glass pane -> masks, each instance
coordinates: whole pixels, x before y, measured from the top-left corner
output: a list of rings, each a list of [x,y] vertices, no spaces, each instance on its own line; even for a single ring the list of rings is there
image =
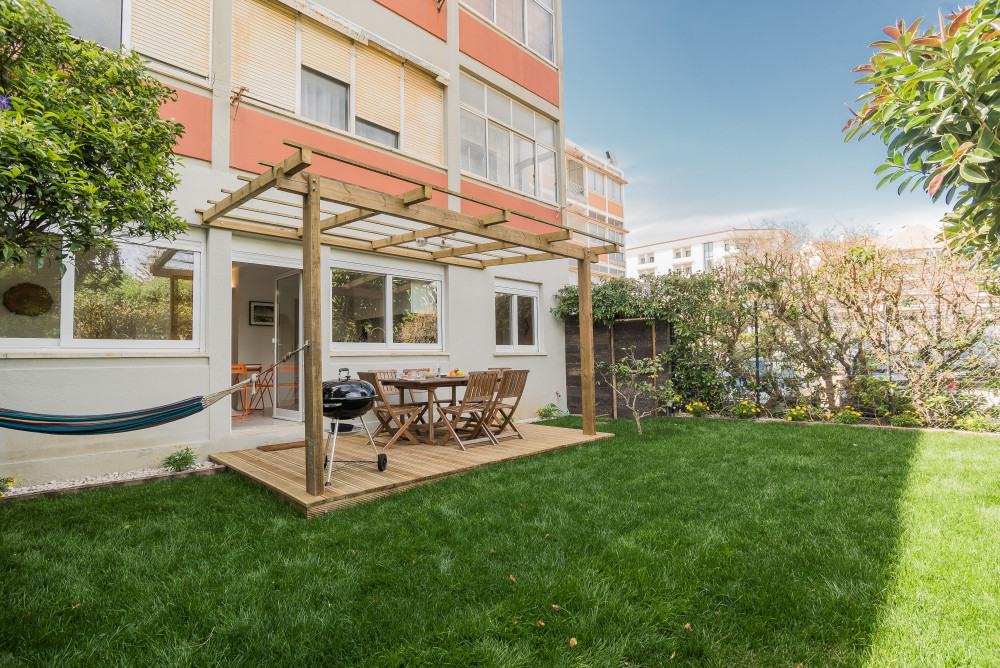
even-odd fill
[[[495,297],[495,314],[496,346],[508,346],[512,345],[511,316],[512,301],[513,297],[508,294],[497,293]]]
[[[465,110],[462,110],[460,123],[461,143],[461,169],[468,172],[486,177],[486,146],[485,142],[486,126],[486,121]]]
[[[528,194],[534,195],[535,172],[534,144],[514,134],[514,187],[519,190]]]
[[[535,138],[539,141],[554,146],[555,144],[555,123],[547,118],[537,114],[535,116]]]
[[[301,112],[304,117],[336,128],[347,129],[347,112],[348,86],[332,78],[304,67],[301,71],[301,83],[302,97]]]
[[[619,182],[609,178],[608,183],[609,199],[620,204],[622,201],[622,184]]]
[[[510,186],[510,132],[490,123],[488,130],[488,179],[505,186]]]
[[[394,148],[398,148],[398,133],[358,117],[356,118],[355,129],[357,135],[387,146]]]
[[[520,42],[524,43],[524,17],[523,0],[496,0],[496,23],[499,28],[511,35]]]
[[[489,117],[501,122],[509,126],[511,123],[511,102],[509,98],[491,89],[487,89],[487,104]]]
[[[71,25],[71,34],[86,40],[93,40],[106,47],[117,50],[121,47],[122,12],[122,0],[92,0],[88,2],[77,0],[50,0],[49,4]]]
[[[300,335],[299,320],[300,274],[294,274],[275,281],[275,361],[282,359],[285,355],[294,350],[300,345]],[[300,361],[303,355],[300,353],[281,364],[275,370],[275,410],[299,411]]]
[[[514,102],[513,107],[513,128],[529,137],[534,137],[534,113],[530,110]]]
[[[491,20],[493,19],[493,0],[463,0],[465,4]]]
[[[98,249],[77,257],[74,299],[74,337],[80,339],[121,340],[174,340],[191,341],[193,337],[193,282],[196,253],[120,242],[116,247]]]
[[[568,178],[569,184],[567,190],[568,195],[573,198],[578,200],[585,201],[586,188],[585,183],[586,178],[584,166],[580,163],[573,161],[569,161],[568,166]]]
[[[600,196],[605,196],[605,184],[604,175],[592,169],[588,169],[589,187],[590,191]]]
[[[553,14],[542,7],[532,0],[527,1],[527,20],[528,30],[527,45],[549,60],[554,62],[554,23]]]
[[[378,274],[355,272],[338,269],[332,271],[332,341],[336,343],[385,343],[385,276]]]
[[[543,200],[554,202],[556,201],[557,191],[556,156],[555,152],[538,146],[538,169],[539,173],[538,180],[539,195]]]
[[[517,346],[535,346],[535,324],[534,320],[535,306],[535,297],[517,296]]]
[[[393,343],[423,344],[438,343],[438,295],[437,284],[433,282],[403,278],[392,278],[393,331]]]
[[[35,269],[34,258],[30,258],[24,266],[16,267],[11,263],[0,264],[0,300],[4,306],[0,308],[0,338],[25,338],[58,339],[60,334],[59,328],[60,312],[60,275],[58,263],[47,262],[40,271]]]
[[[467,76],[462,75],[460,81],[460,99],[462,103],[480,111],[485,111],[485,93],[486,87],[481,83]]]

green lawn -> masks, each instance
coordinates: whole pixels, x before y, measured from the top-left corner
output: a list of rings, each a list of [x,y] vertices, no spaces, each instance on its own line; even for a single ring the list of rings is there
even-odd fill
[[[877,666],[998,665],[1000,645],[1000,439],[971,435],[843,427],[664,419],[647,422],[641,438],[625,420],[605,424],[618,438],[497,466],[312,520],[303,520],[271,495],[229,474],[0,505],[0,665],[144,664],[151,665],[562,665]]]

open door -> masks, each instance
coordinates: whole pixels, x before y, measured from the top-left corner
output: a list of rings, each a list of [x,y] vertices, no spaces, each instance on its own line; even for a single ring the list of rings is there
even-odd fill
[[[302,330],[301,297],[301,271],[294,271],[278,276],[275,280],[274,317],[274,357],[275,363],[288,353],[302,345],[301,336]],[[275,380],[274,408],[273,417],[286,420],[303,421],[301,386],[301,366],[303,354],[300,350],[298,354],[276,367],[274,376]]]

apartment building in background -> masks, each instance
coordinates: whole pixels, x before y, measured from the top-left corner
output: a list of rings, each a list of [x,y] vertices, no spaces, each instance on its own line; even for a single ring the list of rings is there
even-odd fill
[[[0,268],[0,293],[25,281],[62,296],[48,313],[32,319],[0,311],[0,387],[19,387],[3,399],[7,409],[86,415],[141,409],[214,392],[232,385],[232,363],[270,363],[276,358],[276,339],[297,336],[302,246],[296,239],[265,238],[240,231],[241,220],[205,225],[197,210],[292,153],[286,139],[480,199],[515,212],[506,225],[541,234],[559,230],[537,221],[566,222],[605,239],[624,239],[622,174],[614,165],[564,141],[561,0],[49,0],[79,37],[140,53],[151,73],[178,92],[160,113],[186,126],[175,152],[183,158],[175,200],[190,229],[173,242],[128,241],[110,253],[78,258],[75,271]],[[337,369],[514,367],[531,369],[522,407],[544,405],[565,389],[564,325],[548,312],[553,296],[567,281],[565,260],[507,263],[516,250],[489,243],[466,264],[429,261],[454,253],[456,241],[447,235],[389,239],[403,252],[392,256],[362,250],[372,239],[346,225],[333,232],[346,242],[322,247],[324,377],[335,378]],[[302,439],[297,366],[265,416],[239,422],[224,401],[201,414],[153,429],[111,436],[47,436],[0,430],[0,469],[21,471],[25,483],[150,466],[169,446],[188,444],[208,453]],[[143,322],[102,329],[91,310],[108,275],[170,293],[169,309],[153,306]],[[311,171],[384,192],[401,192],[397,180],[340,162],[315,160]],[[427,203],[478,216],[484,207],[439,192]],[[602,256],[598,269],[624,273],[623,258]],[[268,322],[269,305],[281,314]]]
[[[623,172],[610,152],[603,158],[568,140],[565,151],[566,161],[566,225],[581,232],[573,235],[574,240],[581,244],[589,246],[601,246],[609,241],[625,246],[626,226],[624,208],[624,187],[627,183]],[[600,256],[598,263],[592,265],[592,277],[598,281],[611,277],[622,277],[626,275],[625,253],[613,253]],[[571,282],[576,283],[576,263],[570,263]]]
[[[673,272],[688,275],[709,270],[722,264],[734,262],[738,252],[751,252],[756,244],[765,243],[789,233],[781,228],[733,228],[716,232],[674,239],[629,248],[625,251],[627,276],[634,278],[650,275],[660,275]]]

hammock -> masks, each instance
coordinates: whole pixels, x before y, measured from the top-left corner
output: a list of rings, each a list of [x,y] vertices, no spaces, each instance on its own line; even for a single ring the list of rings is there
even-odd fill
[[[253,396],[257,391],[256,383],[260,374],[254,374],[245,380],[224,390],[201,397],[194,397],[166,405],[137,411],[85,416],[55,415],[8,410],[0,408],[0,428],[48,434],[108,434],[132,431],[158,426],[194,415],[217,402],[248,386],[253,385]],[[307,342],[302,346],[292,351],[266,370],[269,371],[308,346]]]

